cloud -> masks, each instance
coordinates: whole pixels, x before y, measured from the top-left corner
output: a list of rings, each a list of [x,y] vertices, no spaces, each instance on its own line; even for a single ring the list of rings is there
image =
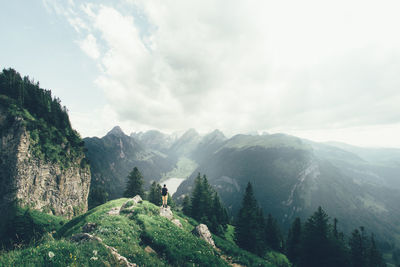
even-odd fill
[[[95,59],[99,58],[100,54],[96,39],[92,34],[88,34],[86,38],[78,43],[83,52],[84,52],[90,57],[94,59]]]
[[[99,73],[95,83],[103,89],[108,100],[110,107],[121,121],[132,127],[145,128],[156,128],[169,131],[193,127],[204,131],[219,128],[227,132],[245,132],[253,130],[283,129],[308,130],[330,128],[335,129],[340,128],[397,123],[400,116],[400,111],[397,107],[400,99],[400,75],[400,36],[396,34],[400,19],[395,11],[400,7],[397,1],[384,0],[379,2],[351,0],[328,3],[315,0],[295,1],[242,1],[234,0],[229,2],[219,1],[125,0],[112,5],[93,3],[67,6],[73,11],[68,13],[71,26],[84,25],[78,28],[87,35],[79,45],[84,52],[100,62]],[[99,43],[106,53],[99,53]]]

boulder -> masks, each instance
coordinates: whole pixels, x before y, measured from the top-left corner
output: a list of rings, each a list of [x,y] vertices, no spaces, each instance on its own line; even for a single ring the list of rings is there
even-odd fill
[[[82,228],[83,233],[89,233],[93,231],[97,228],[97,225],[98,224],[89,222],[85,224]]]
[[[173,218],[173,214],[170,208],[170,207],[165,208],[161,207],[160,208],[160,216],[165,217],[169,220],[172,220]]]
[[[183,227],[180,221],[178,220],[180,219],[172,219],[174,220],[170,221],[180,228],[182,228]]]
[[[122,211],[123,210],[129,210],[133,209],[136,205],[143,202],[142,197],[141,199],[140,195],[136,195],[136,196],[132,198],[127,201],[122,205],[120,210]]]
[[[208,228],[205,224],[200,224],[191,232],[195,235],[206,241],[208,243],[213,247],[215,248],[216,247],[212,238],[212,236]]]
[[[93,235],[91,235],[87,233],[79,233],[72,236],[71,235],[71,240],[75,242],[79,242],[96,241],[102,243],[102,239]]]
[[[151,254],[157,254],[156,251],[149,246],[146,246],[144,250],[148,253]]]
[[[119,207],[115,207],[111,209],[108,213],[108,215],[119,215],[120,211],[120,208]]]
[[[106,248],[109,249],[109,250],[113,256],[121,266],[128,267],[137,267],[137,264],[133,263],[130,263],[127,258],[119,254],[117,250],[113,247],[112,247],[105,245]]]

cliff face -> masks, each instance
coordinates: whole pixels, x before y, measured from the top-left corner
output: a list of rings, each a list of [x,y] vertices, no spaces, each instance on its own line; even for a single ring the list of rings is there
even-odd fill
[[[12,201],[16,199],[19,205],[70,218],[73,216],[87,211],[87,202],[91,177],[89,165],[82,167],[80,163],[84,155],[80,158],[75,159],[68,168],[63,168],[57,163],[48,162],[35,156],[31,151],[32,144],[29,131],[27,131],[22,119],[17,119],[12,123],[7,123],[7,114],[0,109],[0,199],[4,209]]]

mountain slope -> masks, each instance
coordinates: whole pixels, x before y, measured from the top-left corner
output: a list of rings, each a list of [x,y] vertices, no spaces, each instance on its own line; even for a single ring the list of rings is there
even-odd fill
[[[192,190],[193,181],[198,172],[206,174],[210,182],[217,190],[223,202],[234,216],[238,210],[245,186],[249,180],[253,184],[256,197],[265,213],[271,213],[287,228],[297,215],[304,219],[321,205],[332,217],[338,218],[341,229],[348,233],[358,226],[362,225],[374,232],[380,237],[391,242],[399,242],[398,236],[400,232],[400,210],[397,203],[400,203],[399,191],[388,187],[382,181],[382,177],[371,169],[365,167],[369,164],[356,154],[335,147],[311,142],[287,135],[278,134],[260,136],[238,135],[228,140],[216,151],[209,154],[207,158],[189,178],[181,184],[174,197],[180,198]]]
[[[160,208],[146,201],[137,204],[133,199],[117,199],[95,208],[83,215],[75,218],[67,223],[57,232],[56,239],[51,237],[34,246],[0,255],[0,266],[19,266],[27,262],[37,266],[61,263],[70,265],[99,266],[127,266],[127,263],[142,266],[228,266],[233,262],[250,266],[276,266],[269,260],[263,259],[240,249],[232,243],[222,238],[215,237],[217,246],[220,245],[220,250],[216,250],[206,242],[191,233],[197,223],[190,218],[182,216],[174,212],[173,217],[182,224],[181,228],[166,218],[160,215]],[[84,228],[89,234],[81,234]],[[82,241],[74,243],[79,237]],[[124,263],[116,258],[124,259]]]

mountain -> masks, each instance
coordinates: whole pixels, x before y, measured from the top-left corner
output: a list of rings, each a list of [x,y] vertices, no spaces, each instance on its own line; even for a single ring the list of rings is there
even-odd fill
[[[143,176],[147,185],[153,180],[157,181],[161,178],[161,174],[172,169],[174,162],[169,159],[166,155],[158,151],[146,149],[145,146],[135,139],[125,134],[120,127],[116,126],[102,138],[93,137],[84,139],[86,149],[86,155],[89,159],[91,164],[92,179],[91,192],[98,192],[98,188],[101,188],[107,192],[109,199],[114,199],[122,196],[125,189],[128,174],[134,167],[138,167]]]
[[[198,173],[206,174],[210,182],[216,189],[223,202],[230,212],[231,216],[235,216],[239,208],[244,189],[249,180],[253,185],[256,197],[265,213],[271,213],[287,229],[296,216],[305,219],[321,205],[332,217],[338,218],[341,229],[348,233],[358,226],[363,225],[388,242],[400,242],[393,233],[400,233],[399,223],[400,211],[396,204],[400,201],[398,187],[398,170],[396,163],[396,150],[366,151],[360,148],[346,148],[324,143],[318,143],[283,134],[244,135],[240,134],[228,139],[223,133],[217,130],[203,136],[191,128],[173,142],[167,135],[154,131],[132,135],[134,140],[128,141],[136,144],[131,148],[135,155],[126,154],[125,163],[143,153],[152,154],[155,158],[160,157],[161,162],[165,162],[165,168],[158,168],[153,164],[154,178],[165,180],[171,177],[189,178],[182,183],[173,197],[178,200],[192,191],[194,179]],[[116,149],[115,153],[99,151],[94,154],[110,156],[110,162],[100,164],[106,166],[121,155],[120,140],[116,140],[107,146]],[[115,181],[119,178],[112,178],[107,182]],[[382,160],[376,161],[380,154]],[[127,177],[119,173],[122,178]],[[89,152],[93,149],[88,146]]]
[[[218,130],[214,130],[213,132],[209,133],[202,137],[200,141],[197,145],[196,149],[192,152],[191,157],[197,162],[201,162],[206,159],[209,155],[218,150],[223,144],[227,139],[224,134],[220,131]]]
[[[333,146],[357,155],[364,161],[364,169],[369,172],[376,173],[380,178],[382,183],[388,187],[400,189],[400,180],[399,176],[400,170],[400,149],[392,148],[366,148],[353,146],[346,144],[335,142],[329,142],[328,145]]]
[[[185,132],[182,136],[175,141],[171,147],[168,152],[170,156],[177,158],[184,156],[186,157],[190,157],[192,153],[197,147],[200,141],[201,141],[201,137],[199,133],[194,129],[189,129],[189,130]]]
[[[167,153],[167,152],[172,145],[176,140],[176,136],[172,135],[165,134],[159,131],[155,130],[151,130],[144,132],[132,133],[130,136],[141,143],[146,147],[149,149],[162,152],[163,153]]]
[[[17,208],[27,207],[45,212],[70,218],[86,211],[88,207],[87,201],[91,177],[88,161],[84,154],[83,143],[78,133],[72,129],[66,109],[60,105],[60,100],[52,96],[50,91],[41,88],[26,77],[22,78],[14,69],[8,69],[0,73],[0,212],[2,216],[0,223],[0,242],[8,238],[12,239],[15,228],[13,219]]]
[[[178,212],[160,208],[146,201],[142,201],[136,197],[132,199],[123,198],[108,202],[86,213],[60,225],[60,219],[38,214],[32,214],[32,224],[39,226],[44,223],[37,219],[45,219],[50,224],[54,234],[48,233],[33,245],[16,250],[0,254],[0,266],[25,266],[27,262],[33,266],[176,266],[259,266],[272,267],[276,266],[287,267],[291,266],[286,257],[280,253],[271,251],[262,258],[241,249],[230,239],[211,235],[204,227],[200,227],[196,221]],[[200,237],[196,236],[200,232]]]
[[[204,160],[190,177],[180,185],[174,197],[178,199],[191,191],[194,179],[198,172],[206,174],[210,183],[215,187],[223,202],[233,215],[237,213],[244,190],[248,180],[253,184],[256,197],[265,213],[271,213],[287,228],[297,215],[305,220],[320,205],[332,216],[338,218],[341,227],[347,233],[362,224],[380,237],[391,242],[400,242],[395,238],[400,232],[400,209],[398,205],[400,198],[399,190],[391,187],[385,182],[388,178],[384,176],[365,160],[358,155],[334,146],[312,142],[295,137],[282,134],[273,134],[260,136],[242,135],[237,135],[226,141],[219,148],[205,156],[203,155]]]

